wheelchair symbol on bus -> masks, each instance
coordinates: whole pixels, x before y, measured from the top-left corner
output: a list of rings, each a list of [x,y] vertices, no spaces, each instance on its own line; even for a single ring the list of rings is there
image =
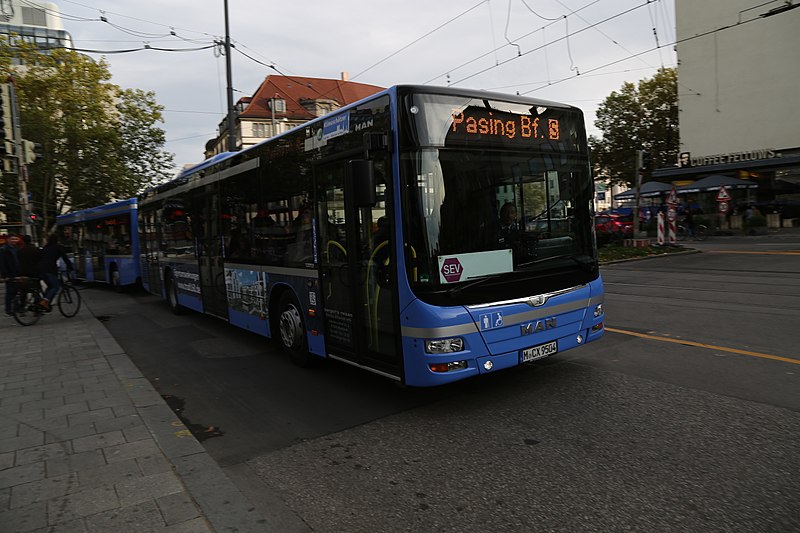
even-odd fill
[[[484,314],[480,316],[480,322],[481,330],[487,330],[502,327],[503,325],[503,317],[502,312],[498,312],[494,313]]]

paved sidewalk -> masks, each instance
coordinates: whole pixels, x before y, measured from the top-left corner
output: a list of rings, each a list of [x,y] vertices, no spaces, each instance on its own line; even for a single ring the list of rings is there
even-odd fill
[[[96,532],[149,532],[267,531],[272,529],[235,487],[140,372],[101,323],[84,307],[76,317],[66,320],[55,310],[30,327],[21,327],[10,317],[0,317],[0,533],[33,531]]]

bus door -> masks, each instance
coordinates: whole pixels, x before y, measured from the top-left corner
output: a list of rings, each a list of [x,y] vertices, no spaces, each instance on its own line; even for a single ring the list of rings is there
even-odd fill
[[[105,223],[101,220],[90,222],[92,230],[91,234],[90,249],[92,274],[91,281],[107,281],[105,269]]]
[[[86,251],[85,247],[86,233],[86,223],[72,225],[72,246],[75,272],[77,277],[81,279],[86,279],[87,272],[86,263]]]
[[[217,191],[203,194],[194,199],[194,213],[201,215],[194,220],[198,227],[197,235],[199,252],[200,281],[204,311],[209,314],[228,320],[228,311],[223,256],[223,237],[220,225],[219,195]]]
[[[359,207],[355,204],[355,186],[346,160],[316,167],[318,209],[321,289],[325,323],[325,335],[328,354],[400,378],[402,370],[398,347],[395,283],[396,271],[391,257],[392,229],[386,209],[385,184],[379,184],[378,200],[373,206]],[[387,160],[375,165],[381,169],[390,168]],[[381,177],[390,175],[384,170],[379,171]]]

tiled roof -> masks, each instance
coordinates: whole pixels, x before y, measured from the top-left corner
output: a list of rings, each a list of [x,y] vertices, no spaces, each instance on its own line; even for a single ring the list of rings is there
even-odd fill
[[[285,101],[286,111],[274,114],[275,118],[286,118],[296,120],[309,120],[317,117],[302,106],[301,102],[309,100],[333,100],[341,107],[362,99],[384,89],[383,87],[336,79],[310,78],[306,77],[270,75],[264,81],[251,99],[242,98],[240,102],[248,104],[239,116],[245,119],[271,119],[273,115],[269,105],[271,98],[281,98]]]

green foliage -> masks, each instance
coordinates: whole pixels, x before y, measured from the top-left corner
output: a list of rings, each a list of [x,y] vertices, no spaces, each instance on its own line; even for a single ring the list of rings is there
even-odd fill
[[[591,147],[596,176],[603,178],[610,178],[612,182],[632,186],[636,171],[636,151],[642,149],[651,153],[654,168],[672,165],[676,161],[679,148],[677,74],[675,68],[662,68],[652,78],[641,80],[637,86],[627,81],[619,91],[612,92],[598,108],[594,125],[602,131],[602,138],[591,137],[589,141]],[[644,182],[648,179],[649,172],[644,176]]]
[[[86,56],[70,50],[54,49],[45,54],[31,46],[15,40],[13,48],[7,42],[0,42],[0,75],[13,77],[17,95],[22,137],[42,145],[43,158],[29,167],[29,183],[34,209],[43,215],[45,227],[51,225],[58,214],[132,196],[147,186],[168,179],[173,155],[163,152],[164,132],[155,125],[162,121],[162,107],[156,104],[154,94],[136,90],[124,90],[110,82],[111,74],[106,60],[95,61]],[[21,59],[25,67],[20,69],[12,64],[12,56]]]

